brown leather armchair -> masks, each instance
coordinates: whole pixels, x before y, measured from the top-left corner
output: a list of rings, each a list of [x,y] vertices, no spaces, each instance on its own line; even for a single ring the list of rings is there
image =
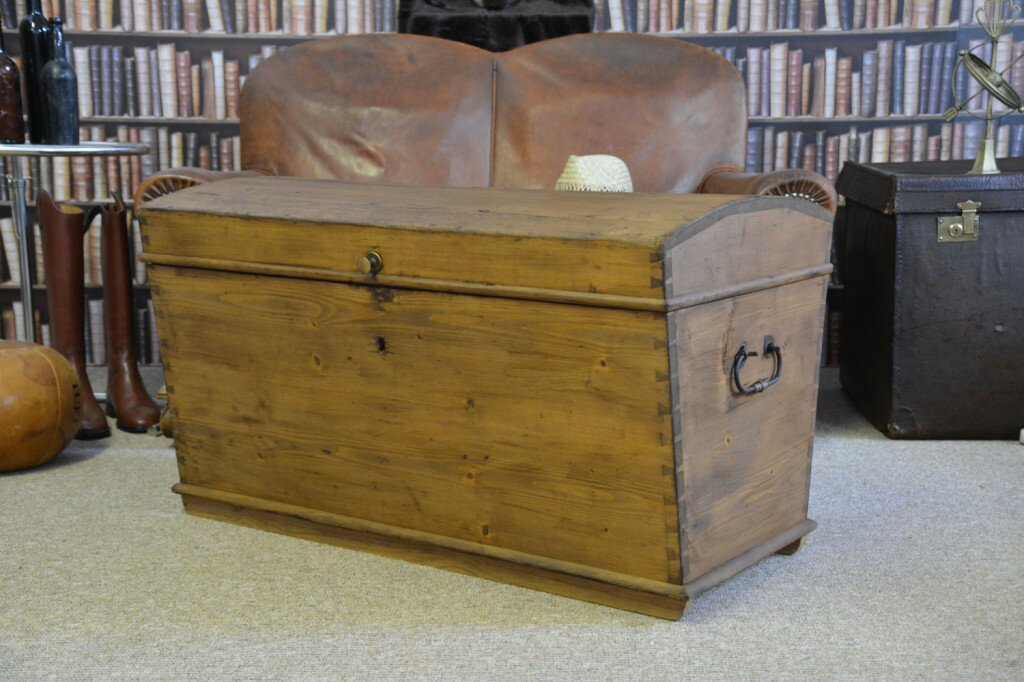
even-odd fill
[[[492,53],[459,43],[415,35],[371,34],[316,40],[282,51],[259,66],[246,80],[240,103],[242,172],[403,185],[552,189],[570,154],[612,154],[627,162],[637,192],[799,195],[835,211],[835,188],[822,176],[801,169],[754,175],[742,172],[747,124],[743,83],[738,72],[725,60],[703,48],[677,40],[630,34],[582,34],[535,43],[509,52]],[[138,203],[184,187],[240,174],[174,168],[146,179],[135,196]]]

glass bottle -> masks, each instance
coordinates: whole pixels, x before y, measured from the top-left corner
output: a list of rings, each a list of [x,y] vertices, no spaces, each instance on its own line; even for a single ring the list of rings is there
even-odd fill
[[[50,56],[52,30],[41,10],[40,0],[27,0],[27,13],[20,23],[20,35],[29,124],[29,135],[31,143],[41,143],[43,139],[42,98],[39,80],[41,70],[49,60]]]
[[[17,65],[11,57],[7,54],[2,27],[0,25],[0,143],[25,143],[23,112],[22,110],[20,76]]]
[[[61,18],[50,18],[53,40],[51,52],[52,57],[43,68],[40,77],[40,84],[43,97],[42,107],[43,121],[43,141],[48,144],[75,145],[79,144],[79,130],[77,77],[74,70],[67,61]]]

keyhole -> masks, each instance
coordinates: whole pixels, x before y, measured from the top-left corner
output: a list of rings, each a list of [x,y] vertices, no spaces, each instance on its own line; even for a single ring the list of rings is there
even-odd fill
[[[383,354],[387,352],[387,347],[386,340],[382,337],[378,336],[376,340],[377,347],[379,352]]]

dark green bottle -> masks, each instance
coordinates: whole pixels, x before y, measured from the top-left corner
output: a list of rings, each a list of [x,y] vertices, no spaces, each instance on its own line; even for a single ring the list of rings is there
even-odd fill
[[[59,18],[51,18],[50,22],[53,38],[52,57],[43,68],[40,77],[40,86],[43,96],[43,139],[46,144],[75,145],[79,144],[79,129],[77,83],[76,73],[67,61],[62,25],[63,21]]]
[[[27,0],[27,14],[22,20],[19,26],[23,64],[23,73],[25,84],[29,122],[29,138],[32,143],[42,143],[44,135],[43,130],[43,121],[42,96],[39,79],[43,67],[49,61],[52,38],[52,30],[41,10],[40,0]]]

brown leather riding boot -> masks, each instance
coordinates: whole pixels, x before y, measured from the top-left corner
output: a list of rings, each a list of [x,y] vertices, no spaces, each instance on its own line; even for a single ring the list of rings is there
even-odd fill
[[[118,194],[111,194],[115,204],[100,206],[102,226],[102,255],[104,290],[104,310],[108,373],[107,396],[107,414],[116,418],[116,427],[123,431],[138,433],[147,431],[149,427],[159,422],[160,414],[159,409],[144,387],[138,368],[135,349],[135,314],[133,304],[133,287],[129,264],[129,246],[125,205]]]
[[[110,436],[109,425],[94,395],[86,370],[84,332],[84,246],[85,216],[80,208],[65,204],[57,205],[45,191],[40,191],[37,200],[40,219],[52,346],[72,363],[78,375],[81,394],[83,418],[75,439],[85,440]]]

